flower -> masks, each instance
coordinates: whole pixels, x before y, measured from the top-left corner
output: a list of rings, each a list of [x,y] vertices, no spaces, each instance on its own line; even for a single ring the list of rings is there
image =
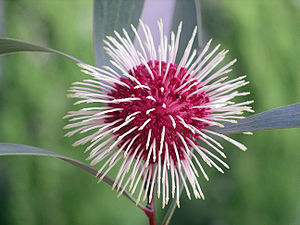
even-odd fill
[[[162,196],[163,208],[168,202],[170,197],[175,198],[179,207],[179,183],[182,182],[189,198],[191,189],[196,198],[205,199],[197,178],[199,170],[208,181],[208,178],[198,158],[202,158],[205,163],[223,173],[222,169],[219,165],[230,168],[219,156],[227,158],[222,151],[223,146],[212,137],[220,137],[230,142],[242,150],[246,150],[245,146],[222,134],[206,129],[213,125],[221,127],[223,122],[236,123],[236,119],[240,119],[243,111],[252,111],[248,105],[253,101],[238,103],[230,102],[234,97],[247,95],[249,92],[238,92],[236,89],[247,84],[243,76],[229,80],[225,75],[231,71],[230,66],[234,64],[236,59],[221,68],[216,69],[228,51],[223,50],[216,54],[220,44],[208,53],[211,43],[211,39],[198,56],[197,50],[191,51],[197,28],[193,32],[182,58],[175,64],[182,24],[180,22],[176,36],[172,31],[169,45],[166,37],[163,33],[163,23],[159,20],[160,43],[156,51],[149,27],[140,21],[146,39],[144,45],[136,29],[132,27],[141,51],[137,50],[125,30],[123,29],[124,37],[115,31],[116,38],[107,36],[105,51],[112,57],[111,63],[115,69],[105,65],[102,69],[85,64],[79,64],[83,72],[93,77],[82,82],[75,82],[71,88],[69,97],[80,99],[74,104],[93,103],[92,106],[71,112],[66,116],[72,123],[65,128],[76,128],[65,135],[70,136],[76,133],[83,133],[90,132],[90,134],[75,142],[75,146],[90,143],[86,150],[90,152],[91,165],[103,163],[98,174],[102,174],[100,180],[113,168],[118,164],[120,165],[113,187],[121,193],[128,188],[132,194],[137,191],[137,202],[148,198],[150,202],[156,189],[158,197]]]

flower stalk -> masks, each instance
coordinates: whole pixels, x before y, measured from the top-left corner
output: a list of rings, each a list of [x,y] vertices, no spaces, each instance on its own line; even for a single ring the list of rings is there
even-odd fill
[[[155,211],[154,196],[151,197],[151,203],[149,197],[150,193],[149,191],[148,196],[148,202],[147,206],[143,208],[143,210],[147,217],[148,217],[149,225],[156,225],[155,215]]]

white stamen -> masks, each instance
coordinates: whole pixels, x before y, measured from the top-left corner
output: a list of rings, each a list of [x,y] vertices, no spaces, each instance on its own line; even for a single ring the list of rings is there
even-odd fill
[[[160,197],[160,193],[161,189],[160,191],[161,187],[160,189],[161,183],[161,158],[162,157],[158,156],[158,161],[157,165],[158,169],[157,184],[157,195],[159,199]]]
[[[244,151],[247,150],[246,146],[245,146],[242,144],[222,134],[214,132],[209,130],[203,129],[203,131],[204,131],[211,134],[218,136],[229,142],[233,144],[239,148]]]
[[[174,127],[175,130],[176,127],[176,123],[174,119],[170,114],[169,117],[171,119],[173,127]]]
[[[172,142],[176,157],[177,161],[177,165],[179,170],[181,169],[181,165],[178,151],[177,147],[175,143],[176,142]]]
[[[151,96],[147,96],[146,98],[154,101],[155,103],[156,101],[156,99],[155,98]]]
[[[147,115],[151,112],[155,110],[155,108],[152,108],[146,111],[146,115]]]
[[[203,122],[214,125],[218,126],[223,128],[225,126],[221,124],[216,122],[207,120],[202,118],[194,117],[191,118],[191,119]]]
[[[150,143],[151,137],[151,131],[153,130],[149,129],[148,134],[146,145],[146,149],[147,151]]]
[[[135,89],[144,88],[151,90],[150,87],[149,87],[145,85],[137,85],[133,88]]]
[[[125,121],[127,121],[132,117],[140,113],[140,111],[136,111],[138,112],[135,112],[131,114],[126,117]]]
[[[160,145],[160,149],[159,154],[163,153],[162,152],[163,147],[164,145],[165,131],[165,126],[163,126],[161,136]]]
[[[131,149],[131,147],[136,139],[141,135],[139,134],[138,134],[133,138],[132,138],[124,153],[124,158],[126,158],[128,153]]]
[[[151,120],[151,118],[150,118],[146,120],[138,130],[139,130],[139,131],[144,129],[144,128]]]

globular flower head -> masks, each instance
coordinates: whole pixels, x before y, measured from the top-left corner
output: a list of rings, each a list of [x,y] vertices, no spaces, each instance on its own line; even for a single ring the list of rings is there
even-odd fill
[[[247,106],[251,101],[236,103],[231,101],[234,97],[250,94],[246,92],[238,92],[236,89],[247,84],[243,76],[233,79],[228,79],[225,75],[231,71],[230,67],[236,60],[217,68],[228,51],[224,50],[217,53],[220,45],[209,51],[211,40],[207,43],[203,50],[198,54],[196,50],[191,51],[196,34],[195,29],[181,59],[176,59],[181,30],[180,23],[176,36],[172,31],[169,44],[168,39],[163,33],[163,24],[159,20],[160,43],[158,47],[154,46],[150,28],[141,21],[142,26],[146,39],[144,44],[133,25],[132,29],[136,36],[140,51],[137,50],[124,29],[124,37],[115,32],[116,38],[107,37],[105,49],[112,59],[111,63],[113,68],[105,65],[102,69],[84,64],[79,65],[84,73],[92,77],[82,82],[75,82],[71,90],[70,96],[79,99],[78,103],[94,103],[93,106],[70,112],[67,116],[73,122],[65,127],[74,129],[66,134],[70,136],[76,133],[93,132],[74,143],[77,145],[90,143],[86,150],[90,152],[89,158],[92,165],[103,162],[99,172],[103,174],[100,179],[119,163],[119,170],[116,176],[114,186],[121,193],[126,189],[138,193],[137,201],[151,199],[156,188],[158,197],[162,196],[162,202],[163,206],[168,203],[170,197],[176,198],[179,206],[179,183],[182,182],[189,198],[191,190],[196,198],[204,198],[197,178],[201,172],[208,181],[200,159],[210,166],[222,172],[221,166],[229,167],[220,157],[227,158],[222,151],[223,146],[213,138],[220,137],[244,150],[245,146],[222,134],[214,132],[208,129],[212,125],[221,127],[223,122],[235,123],[240,118],[243,111],[251,111],[251,107]]]

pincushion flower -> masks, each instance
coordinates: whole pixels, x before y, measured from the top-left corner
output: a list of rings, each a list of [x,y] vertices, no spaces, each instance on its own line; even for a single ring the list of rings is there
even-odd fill
[[[145,37],[145,42],[141,39],[136,29],[132,25],[132,30],[135,34],[139,50],[135,46],[124,29],[123,37],[115,31],[115,37],[107,37],[105,50],[112,59],[111,66],[104,66],[102,69],[85,64],[79,64],[83,72],[92,77],[82,82],[75,82],[71,88],[69,97],[80,99],[75,104],[92,103],[92,106],[83,108],[77,111],[72,111],[66,116],[72,122],[65,127],[72,130],[65,135],[70,136],[76,133],[89,133],[85,137],[75,142],[75,146],[89,143],[87,149],[91,165],[102,164],[98,172],[103,174],[100,180],[113,168],[119,165],[119,169],[113,186],[121,193],[126,189],[137,195],[137,202],[144,201],[147,197],[150,202],[156,191],[158,197],[162,196],[163,208],[168,202],[170,197],[175,198],[179,207],[179,183],[182,182],[189,199],[192,191],[196,198],[204,198],[198,179],[200,172],[208,180],[207,176],[203,168],[202,160],[211,167],[223,172],[222,166],[228,169],[228,165],[220,158],[226,158],[221,144],[213,138],[217,137],[222,138],[241,149],[246,150],[244,145],[224,135],[207,129],[211,126],[221,126],[225,122],[236,123],[236,120],[242,118],[241,114],[245,111],[252,111],[249,105],[251,101],[238,103],[232,102],[233,98],[250,94],[246,92],[240,92],[235,90],[247,84],[243,76],[233,79],[229,79],[224,75],[231,71],[230,67],[234,64],[236,59],[218,68],[228,51],[224,50],[217,53],[220,44],[210,51],[211,39],[199,54],[191,48],[198,28],[195,28],[181,59],[176,59],[182,25],[178,26],[177,34],[171,33],[169,44],[167,36],[163,34],[163,23],[159,21],[160,42],[156,49],[149,27],[140,21]]]

